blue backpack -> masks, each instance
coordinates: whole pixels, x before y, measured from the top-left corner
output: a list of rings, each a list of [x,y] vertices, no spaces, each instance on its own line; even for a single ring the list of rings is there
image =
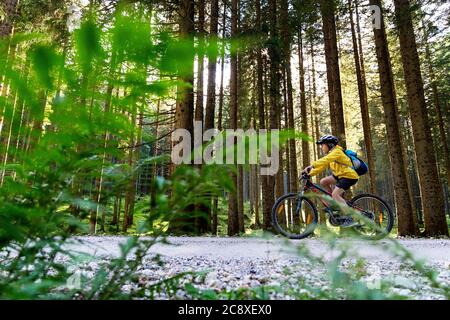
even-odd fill
[[[358,158],[357,153],[351,150],[345,150],[344,152],[350,159],[352,163],[352,167],[351,168],[355,170],[359,176],[365,175],[368,171],[368,166],[362,159]]]

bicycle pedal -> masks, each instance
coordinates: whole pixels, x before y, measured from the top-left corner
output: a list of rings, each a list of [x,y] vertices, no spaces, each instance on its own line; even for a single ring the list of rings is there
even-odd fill
[[[351,217],[341,217],[337,219],[340,223],[340,226],[343,228],[349,228],[361,226],[358,222],[354,221]]]

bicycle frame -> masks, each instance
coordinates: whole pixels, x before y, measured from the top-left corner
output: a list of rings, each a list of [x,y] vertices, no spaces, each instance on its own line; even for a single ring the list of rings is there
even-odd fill
[[[300,196],[303,196],[304,193],[310,190],[314,192],[315,193],[322,193],[331,197],[332,197],[332,194],[318,185],[313,183],[309,178],[303,177],[300,180],[305,181],[302,192],[301,191]],[[346,201],[346,204],[354,209],[359,210],[360,212],[364,212],[366,211],[362,209],[351,204],[350,201]],[[330,208],[329,203],[324,200],[324,199],[320,198],[320,200],[324,206],[328,209]],[[299,207],[296,208],[299,209]]]
[[[326,195],[332,197],[332,194],[318,185],[313,183],[310,179],[304,178],[301,179],[305,181],[303,188],[302,195],[301,193],[302,197],[304,193],[308,191],[312,191],[319,194],[321,193]],[[320,200],[326,208],[329,208],[329,203],[324,200],[321,197]],[[351,205],[350,204],[347,200],[347,205]]]

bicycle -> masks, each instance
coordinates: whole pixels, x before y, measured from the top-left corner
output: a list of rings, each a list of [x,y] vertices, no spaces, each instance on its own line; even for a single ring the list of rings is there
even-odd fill
[[[309,191],[320,194],[324,194],[331,197],[331,194],[318,185],[313,183],[307,174],[302,174],[300,192],[287,194],[277,199],[272,209],[272,222],[276,231],[291,239],[302,239],[312,235],[318,223],[318,213],[316,205],[304,194]],[[329,202],[322,197],[319,197],[324,206],[324,210],[327,214],[329,223],[333,226],[339,227],[348,219],[353,219],[357,224],[348,228],[355,231],[362,237],[367,239],[378,240],[388,235],[392,229],[394,224],[394,216],[390,207],[382,198],[372,194],[359,194],[346,203],[348,206],[355,210],[351,217],[347,215],[340,214],[339,210],[333,210]]]

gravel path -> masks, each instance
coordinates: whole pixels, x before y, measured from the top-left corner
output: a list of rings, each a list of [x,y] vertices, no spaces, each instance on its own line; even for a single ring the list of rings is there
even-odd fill
[[[316,239],[308,239],[300,241],[288,241],[284,239],[274,238],[270,239],[248,238],[208,237],[167,237],[169,244],[157,244],[151,248],[149,253],[157,253],[169,257],[192,257],[216,259],[247,258],[286,259],[297,257],[296,253],[292,252],[292,247],[302,243],[315,254],[331,258],[335,255],[336,251],[331,251],[324,240]],[[438,262],[450,264],[450,240],[435,239],[429,240],[404,239],[399,241],[403,246],[413,253],[415,257],[425,259],[430,262]],[[117,256],[119,252],[119,245],[127,240],[123,237],[78,237],[85,243],[75,246],[76,250],[92,254]],[[370,260],[388,260],[391,255],[386,251],[367,242],[343,239],[337,242],[343,245],[350,245],[364,258]],[[381,240],[377,244],[386,244],[389,242]]]
[[[379,287],[381,282],[389,281],[392,293],[411,298],[424,299],[446,299],[440,291],[432,288],[426,279],[420,277],[401,260],[391,254],[383,247],[388,241],[379,241],[376,246],[367,242],[345,239],[337,240],[335,249],[331,249],[325,240],[317,239],[310,239],[299,241],[289,241],[278,237],[267,239],[254,238],[202,237],[168,237],[169,244],[156,244],[151,248],[138,271],[139,283],[144,285],[153,283],[181,272],[192,271],[207,271],[206,279],[193,280],[198,289],[211,289],[217,292],[229,291],[239,288],[255,288],[262,285],[283,287],[292,286],[291,293],[271,293],[270,297],[276,299],[287,299],[300,296],[308,298],[322,298],[313,290],[305,290],[309,286],[329,290],[330,285],[326,267],[313,264],[311,260],[299,256],[295,250],[298,245],[304,245],[315,256],[330,261],[341,252],[339,248],[350,248],[349,257],[342,262],[340,268],[351,274],[359,274],[356,278],[375,288]],[[450,240],[434,239],[427,240],[403,239],[398,241],[417,258],[422,259],[439,273],[437,280],[445,286],[450,286]],[[79,237],[82,243],[71,245],[70,250],[88,253],[97,257],[101,261],[119,255],[119,244],[125,242],[125,237],[107,237]],[[92,277],[100,266],[95,261],[88,264],[88,272]],[[185,291],[179,290],[174,298],[191,298]],[[158,266],[153,259],[157,253],[162,256],[163,266]],[[136,284],[127,284],[121,288],[125,291],[134,290]],[[358,263],[358,257],[364,258],[364,263]],[[164,299],[169,298],[163,293],[158,297]]]

